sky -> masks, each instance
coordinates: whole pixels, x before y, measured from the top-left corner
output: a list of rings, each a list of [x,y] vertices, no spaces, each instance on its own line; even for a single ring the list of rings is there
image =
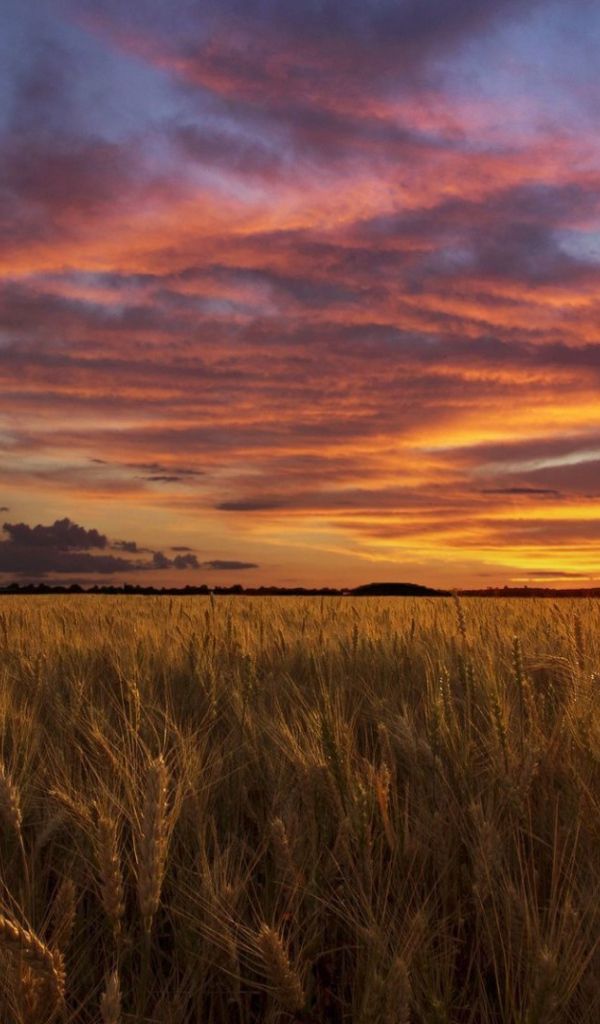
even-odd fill
[[[138,0],[4,0],[0,52],[0,580],[353,586],[373,580],[406,580],[436,586],[591,585],[600,579],[600,80],[600,6],[591,0],[278,0]]]

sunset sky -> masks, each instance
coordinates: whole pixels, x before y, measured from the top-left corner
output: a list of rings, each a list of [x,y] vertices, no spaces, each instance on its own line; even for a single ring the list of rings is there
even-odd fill
[[[0,578],[180,584],[355,585],[373,580],[409,580],[434,586],[591,585],[600,578],[600,5],[590,0],[296,0],[220,0],[216,3],[167,0],[5,0],[0,38],[0,191],[1,216],[0,367]]]

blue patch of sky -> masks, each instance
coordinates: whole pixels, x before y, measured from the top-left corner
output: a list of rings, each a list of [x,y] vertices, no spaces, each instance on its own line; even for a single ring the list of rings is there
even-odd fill
[[[450,54],[436,60],[434,70],[440,77],[449,100],[454,95],[457,99],[506,104],[506,122],[489,126],[515,140],[526,142],[532,131],[554,128],[579,134],[589,118],[596,120],[600,93],[600,86],[597,74],[598,48],[600,44],[600,5],[584,0],[563,1],[513,7],[514,15],[501,24],[496,21],[492,28],[465,40]]]
[[[594,230],[582,230],[562,229],[555,232],[554,236],[561,249],[572,258],[593,264],[600,264],[600,229]]]
[[[17,98],[19,88],[32,75],[56,72],[61,102],[53,102],[53,90],[57,82],[48,81],[48,98],[43,105],[49,128],[85,137],[97,137],[109,142],[124,143],[133,136],[140,137],[180,114],[184,105],[177,91],[172,87],[167,73],[152,67],[140,58],[119,49],[106,38],[77,21],[70,20],[43,4],[30,5],[8,0],[0,42],[0,91],[4,101],[0,107],[10,116],[11,102]]]

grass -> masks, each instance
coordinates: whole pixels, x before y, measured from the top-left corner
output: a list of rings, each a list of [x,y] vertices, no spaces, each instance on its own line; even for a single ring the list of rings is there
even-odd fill
[[[600,601],[399,599],[0,598],[0,1020],[25,1024],[74,1021],[251,1024],[293,1021],[309,1024],[596,1024],[600,1014]]]

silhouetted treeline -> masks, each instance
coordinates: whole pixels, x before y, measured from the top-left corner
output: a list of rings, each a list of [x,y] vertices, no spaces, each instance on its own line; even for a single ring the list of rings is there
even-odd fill
[[[33,583],[21,584],[14,582],[0,589],[0,593],[9,594],[86,594],[190,596],[215,594],[221,595],[270,596],[448,596],[449,592],[408,583],[375,583],[363,585],[353,589],[289,587],[266,586],[256,587],[244,587],[240,584],[210,587],[206,585],[179,587],[157,587],[126,584],[120,585],[94,585],[86,588],[79,584],[61,585],[53,585],[45,583]]]
[[[538,588],[524,586],[519,588],[511,587],[478,589],[457,591],[460,596],[487,597],[563,597],[600,597],[600,587],[590,588],[572,588],[568,589]]]
[[[120,585],[94,585],[86,588],[79,584],[55,585],[44,583],[32,583],[20,584],[15,582],[0,588],[0,595],[63,595],[74,594],[99,595],[172,596],[242,595],[247,596],[351,596],[355,597],[370,596],[422,596],[435,597],[450,596],[454,591],[441,590],[410,583],[370,583],[350,589],[261,586],[257,587],[244,587],[240,584],[210,587],[206,585],[179,587],[157,587],[126,584]],[[461,597],[544,597],[548,598],[565,597],[600,597],[600,587],[586,589],[582,588],[561,589],[524,587],[515,588],[507,587],[455,591]]]

